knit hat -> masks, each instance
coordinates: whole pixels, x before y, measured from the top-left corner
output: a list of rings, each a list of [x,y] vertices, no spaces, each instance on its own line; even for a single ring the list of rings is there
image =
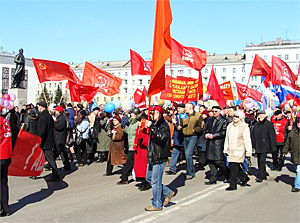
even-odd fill
[[[282,114],[282,110],[276,110],[274,113],[275,117],[276,116],[280,114]]]

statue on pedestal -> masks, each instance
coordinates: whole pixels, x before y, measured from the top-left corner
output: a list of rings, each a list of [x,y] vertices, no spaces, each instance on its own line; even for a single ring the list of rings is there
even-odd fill
[[[19,54],[17,54],[14,61],[16,64],[16,68],[14,74],[11,76],[14,78],[12,84],[12,88],[20,88],[24,89],[22,82],[24,81],[25,77],[25,58],[23,54],[23,49],[20,49],[19,52]]]

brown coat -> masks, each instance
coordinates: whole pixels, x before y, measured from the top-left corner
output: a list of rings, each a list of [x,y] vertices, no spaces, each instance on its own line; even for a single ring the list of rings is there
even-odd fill
[[[124,153],[124,139],[123,137],[124,133],[122,129],[120,124],[113,129],[117,131],[117,132],[112,134],[112,138],[110,143],[108,157],[110,158],[111,164],[112,165],[120,165],[126,163],[126,157]]]

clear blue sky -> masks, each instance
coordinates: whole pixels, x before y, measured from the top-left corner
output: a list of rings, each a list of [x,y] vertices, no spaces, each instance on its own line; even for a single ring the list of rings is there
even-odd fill
[[[151,58],[152,54],[153,32],[156,0],[118,1],[114,0],[74,1],[15,1],[11,0],[7,1],[0,0],[1,31],[0,36],[0,42],[6,52],[17,52],[22,46],[26,57],[30,57],[67,62],[83,63],[85,61],[97,61],[126,60],[130,59],[129,49],[133,49],[145,58]],[[273,40],[278,37],[285,39],[300,41],[300,0],[288,1],[248,1],[238,0],[234,1],[170,0],[173,18],[171,29],[171,36],[186,46],[198,47],[210,53],[223,54],[236,52],[241,53],[246,43],[258,43]]]

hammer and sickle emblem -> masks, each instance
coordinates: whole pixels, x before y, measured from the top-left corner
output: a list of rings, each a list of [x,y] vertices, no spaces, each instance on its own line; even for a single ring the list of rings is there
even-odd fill
[[[41,70],[45,70],[46,69],[46,65],[42,63],[39,63],[38,65]]]

